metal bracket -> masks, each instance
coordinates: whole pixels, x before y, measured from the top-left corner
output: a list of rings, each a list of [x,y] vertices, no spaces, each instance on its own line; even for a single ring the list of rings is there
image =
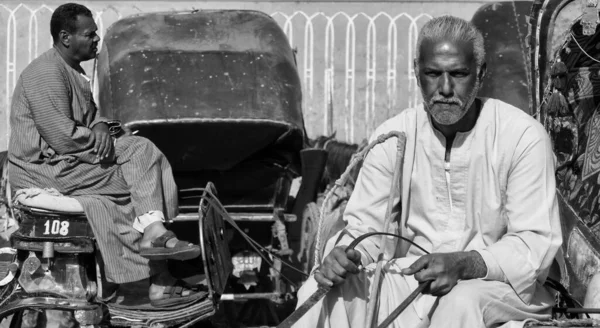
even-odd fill
[[[199,222],[200,243],[202,250],[202,258],[209,290],[209,297],[215,302],[223,293],[226,287],[228,278],[233,270],[233,265],[229,248],[224,235],[224,218],[215,207],[216,205],[209,202],[207,198],[216,197],[217,193],[215,186],[210,181],[206,187],[199,204],[198,214]]]
[[[84,312],[79,312],[81,316],[86,316],[91,322],[102,318],[102,310],[100,305],[89,303],[86,301],[70,299],[65,299],[49,297],[29,297],[27,298],[20,298],[6,304],[4,304],[0,310],[0,318],[3,318],[13,313],[23,309],[46,309],[63,310],[86,311]],[[100,316],[99,318],[96,316],[97,312]],[[94,320],[89,319],[94,317]]]
[[[286,227],[284,221],[284,214],[282,210],[276,209],[273,214],[275,222],[272,226],[272,230],[273,236],[277,238],[280,244],[280,248],[277,252],[278,255],[283,256],[288,256],[292,254],[293,250],[289,246],[287,236]],[[277,257],[273,257],[273,265],[270,269],[270,275],[275,286],[275,293],[279,293],[281,295],[285,294],[285,287],[283,282],[281,279],[282,262],[280,258]]]
[[[583,30],[583,35],[590,36],[595,34],[597,26],[599,22],[598,16],[597,3],[598,0],[587,0],[584,8],[584,12],[581,19],[581,23]]]

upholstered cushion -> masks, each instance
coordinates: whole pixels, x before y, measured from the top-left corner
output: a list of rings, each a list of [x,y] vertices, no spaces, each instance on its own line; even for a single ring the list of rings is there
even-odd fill
[[[81,205],[76,199],[62,195],[54,189],[26,188],[28,189],[21,189],[16,192],[14,200],[16,204],[19,204],[41,210],[74,213],[84,213],[83,207]]]

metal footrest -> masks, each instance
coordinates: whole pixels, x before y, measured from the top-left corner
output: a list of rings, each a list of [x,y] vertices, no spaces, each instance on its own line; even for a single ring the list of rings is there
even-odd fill
[[[114,326],[129,327],[133,326],[150,327],[167,327],[182,324],[188,325],[210,317],[216,313],[213,301],[206,298],[200,301],[193,303],[189,303],[176,308],[170,308],[151,310],[143,310],[112,305],[110,304],[105,305],[76,300],[47,297],[30,297],[15,300],[3,305],[0,311],[0,320],[10,315],[26,309],[51,310],[60,310],[73,311],[75,320],[81,325],[98,325],[105,320],[103,307],[107,306],[110,317],[110,324]]]
[[[171,326],[184,323],[189,324],[211,317],[215,312],[215,308],[211,299],[205,299],[204,300],[175,309],[171,308],[159,309],[151,311],[145,311],[135,310],[109,304],[108,307],[111,319],[111,325],[125,327],[137,326],[148,327],[158,327]]]
[[[273,222],[278,219],[271,213],[241,213],[232,212],[228,214],[233,218],[234,221],[257,222]],[[185,222],[198,221],[198,213],[180,213],[178,216],[168,222],[168,223],[179,222]],[[292,214],[283,214],[283,218],[285,222],[294,222],[297,220],[296,215]]]
[[[75,316],[77,320],[82,320],[81,324],[88,325],[98,324],[102,318],[102,307],[98,304],[94,304],[82,301],[49,297],[29,297],[27,298],[15,299],[14,301],[4,304],[0,310],[0,319],[10,315],[21,310],[30,309],[37,309],[42,310],[46,309],[55,310],[66,310],[75,311]]]

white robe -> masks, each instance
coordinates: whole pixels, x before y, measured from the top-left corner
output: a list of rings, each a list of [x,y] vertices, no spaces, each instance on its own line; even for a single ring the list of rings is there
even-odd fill
[[[479,251],[488,269],[485,278],[461,282],[447,295],[438,299],[429,295],[420,296],[394,323],[393,327],[482,327],[530,318],[547,319],[554,301],[551,294],[542,285],[562,241],[555,187],[555,160],[550,141],[541,124],[517,108],[495,99],[482,99],[484,106],[473,130],[457,134],[453,143],[449,163],[444,163],[445,141],[443,135],[433,128],[429,117],[422,106],[406,110],[382,124],[370,139],[394,130],[406,133],[407,139],[400,193],[394,197],[394,222],[390,230],[412,240],[430,252]],[[382,231],[397,151],[395,137],[372,149],[366,158],[344,215],[347,232],[355,237],[371,231]],[[380,237],[370,237],[358,246],[366,270],[349,278],[312,309],[296,327],[362,327],[366,313],[370,283],[379,251]],[[378,317],[381,321],[418,286],[413,277],[400,275],[399,270],[408,266],[424,253],[407,243],[391,240],[398,247],[390,247],[386,259],[393,259],[387,266],[380,293]],[[312,276],[299,291],[299,305],[316,289]],[[338,242],[338,234],[328,241],[325,254],[335,245],[348,245],[353,238],[346,234]],[[470,301],[477,310],[467,310]]]

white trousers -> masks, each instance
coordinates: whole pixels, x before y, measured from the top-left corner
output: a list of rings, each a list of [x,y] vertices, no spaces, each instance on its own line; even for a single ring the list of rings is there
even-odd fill
[[[525,322],[531,320],[546,320],[550,318],[551,307],[554,303],[552,295],[546,291],[536,293],[536,298],[529,306],[519,298],[510,285],[502,282],[475,279],[461,281],[446,295],[438,298],[430,295],[420,295],[400,315],[389,327],[400,328],[433,327],[437,328],[522,327]],[[326,297],[314,306],[294,327],[353,328],[364,328],[371,285],[376,266],[374,262],[356,275],[350,275],[343,284],[333,287]],[[379,296],[379,307],[376,311],[379,324],[419,285],[413,276],[405,276],[400,273],[401,269],[407,267],[418,258],[393,259],[384,268]],[[317,284],[312,275],[298,292],[298,307],[318,288]]]
[[[164,215],[161,211],[150,211],[135,218],[132,227],[139,232],[143,234],[146,227],[155,222],[165,222]]]

